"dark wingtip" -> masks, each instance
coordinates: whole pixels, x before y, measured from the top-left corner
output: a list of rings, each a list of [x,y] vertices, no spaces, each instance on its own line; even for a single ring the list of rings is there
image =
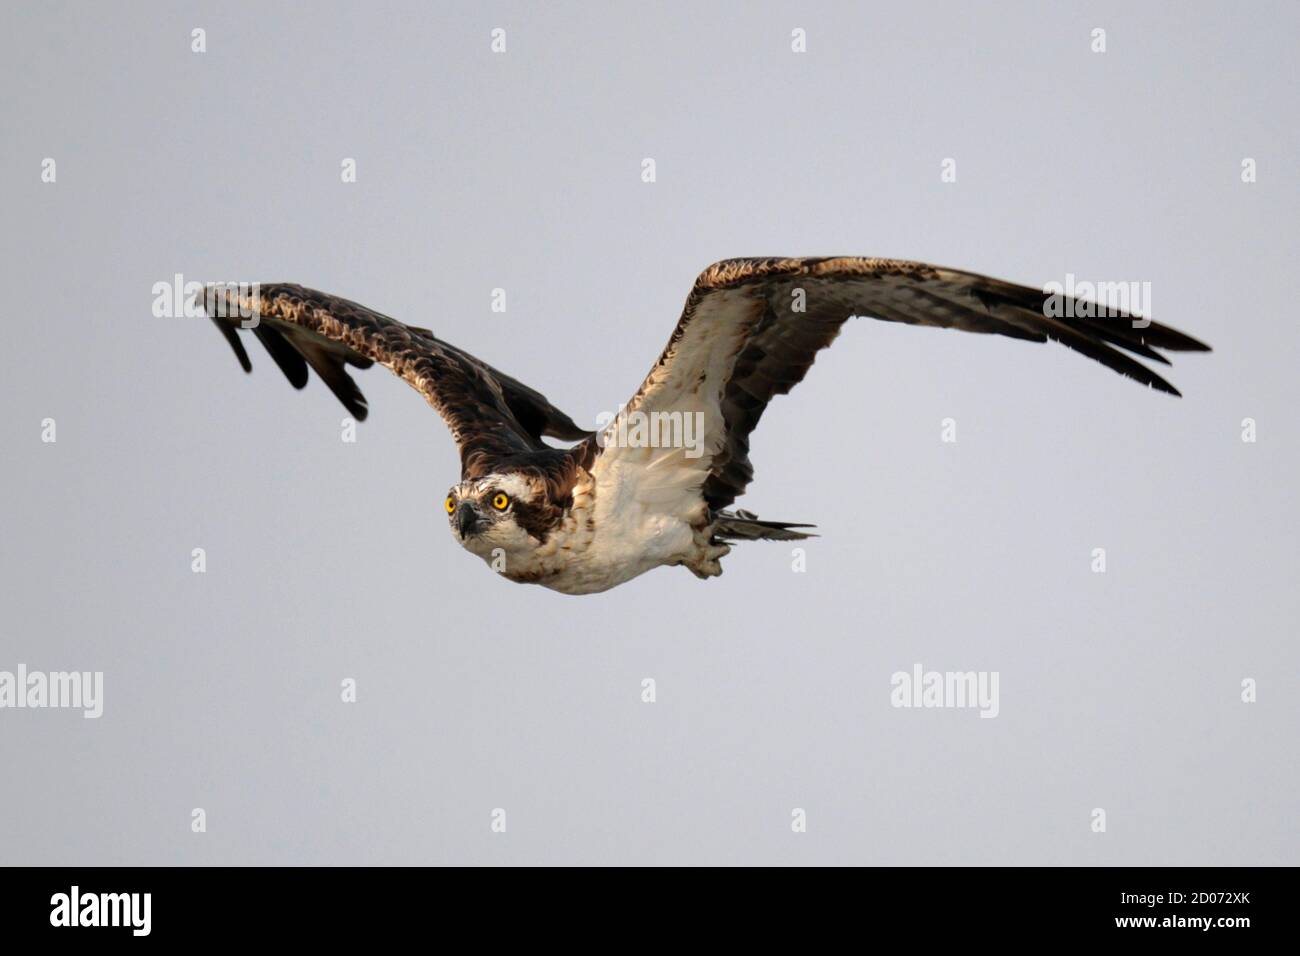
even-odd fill
[[[263,345],[294,388],[301,390],[307,385],[309,377],[307,361],[280,332],[263,322],[253,327],[254,334]]]
[[[1212,352],[1211,346],[1183,333],[1172,330],[1174,336],[1168,343],[1161,346],[1166,349],[1175,351]]]
[[[1199,352],[1208,352],[1213,351],[1209,345],[1191,336],[1170,327],[1151,322],[1148,328],[1142,329],[1138,332],[1147,343],[1161,349],[1172,351]]]
[[[1150,370],[1146,368],[1147,376],[1146,380],[1139,378],[1138,381],[1142,381],[1150,387],[1158,391],[1164,392],[1173,396],[1181,398],[1182,396],[1178,389],[1162,377]]]
[[[251,361],[235,329],[230,325],[213,316],[209,316],[211,320],[221,332],[223,336],[232,349],[246,374],[252,372]]]

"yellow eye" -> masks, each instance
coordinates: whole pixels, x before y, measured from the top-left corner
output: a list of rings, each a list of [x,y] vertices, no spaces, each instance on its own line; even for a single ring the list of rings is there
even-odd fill
[[[455,502],[453,496],[448,496],[445,501],[445,509],[448,514],[454,513],[455,508]]]
[[[492,497],[492,506],[499,511],[503,511],[510,505],[510,499],[505,493],[499,492]]]

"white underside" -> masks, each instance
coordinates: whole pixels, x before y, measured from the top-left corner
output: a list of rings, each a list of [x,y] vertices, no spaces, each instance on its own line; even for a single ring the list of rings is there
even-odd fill
[[[603,591],[628,581],[657,567],[680,564],[690,559],[696,551],[695,535],[688,523],[680,518],[628,508],[617,511],[603,509],[598,500],[596,508],[595,530],[590,542],[582,551],[573,553],[565,564],[555,573],[537,582],[551,589],[570,594],[585,594]]]

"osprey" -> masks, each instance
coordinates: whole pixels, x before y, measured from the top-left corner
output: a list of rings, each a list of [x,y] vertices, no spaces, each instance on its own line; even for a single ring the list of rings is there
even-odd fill
[[[702,579],[722,574],[721,561],[734,541],[805,539],[809,525],[760,520],[747,511],[729,510],[750,484],[749,438],[772,397],[791,391],[850,316],[1043,341],[1052,339],[1150,387],[1178,396],[1171,384],[1123,351],[1168,365],[1158,350],[1208,352],[1208,346],[1174,329],[1121,313],[1102,318],[1093,304],[953,269],[900,260],[836,257],[731,259],[715,263],[698,276],[669,342],[637,392],[599,432],[584,430],[540,393],[419,327],[410,326],[347,300],[294,285],[264,285],[243,289],[207,286],[202,302],[247,372],[252,366],[236,329],[249,326],[294,386],[302,389],[312,368],[358,421],[367,417],[367,403],[346,369],[382,364],[414,387],[445,420],[460,451],[461,477],[442,502],[454,539],[512,581],[534,583],[568,594],[600,593],[661,565],[683,565]],[[574,443],[564,448],[545,443],[546,437]],[[696,440],[685,440],[693,422]]]

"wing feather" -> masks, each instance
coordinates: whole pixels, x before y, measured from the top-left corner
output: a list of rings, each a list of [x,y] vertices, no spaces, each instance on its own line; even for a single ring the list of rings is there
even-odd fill
[[[365,398],[346,368],[363,369],[379,362],[420,392],[446,422],[460,450],[464,476],[473,478],[493,470],[502,460],[549,454],[554,451],[541,440],[544,435],[574,442],[591,436],[537,391],[434,336],[429,330],[407,325],[351,301],[295,285],[271,284],[244,290],[219,285],[208,287],[202,303],[247,372],[252,367],[237,331],[241,324],[253,325],[253,332],[292,384],[303,389],[312,369],[357,420],[364,420],[368,410]]]
[[[1048,308],[1048,292],[976,274],[903,260],[851,257],[730,259],[713,264],[698,277],[665,351],[607,434],[635,412],[704,412],[706,453],[693,463],[679,449],[660,452],[697,478],[698,496],[713,514],[730,505],[753,479],[748,440],[771,399],[792,389],[806,374],[819,351],[833,342],[847,318],[859,316],[901,323],[999,335],[1035,342],[1055,341],[1151,388],[1178,395],[1172,384],[1132,356],[1168,366],[1169,360],[1158,351],[1207,351],[1209,347],[1182,332],[1120,311],[1103,318],[1088,314],[1080,300],[1058,296],[1059,313]],[[623,450],[594,438],[588,441],[597,470],[627,456]],[[698,517],[700,511],[684,500],[681,509]]]

